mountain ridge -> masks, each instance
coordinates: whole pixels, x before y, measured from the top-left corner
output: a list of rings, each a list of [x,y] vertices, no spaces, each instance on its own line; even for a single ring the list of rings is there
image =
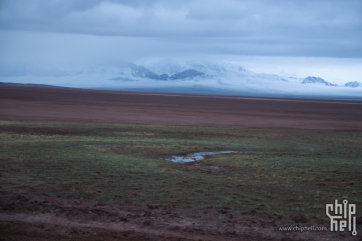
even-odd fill
[[[362,86],[360,82],[349,82],[344,85],[338,85],[329,82],[319,77],[309,76],[305,78],[299,78],[293,74],[282,72],[278,74],[257,73],[244,68],[238,65],[226,62],[218,61],[162,61],[155,64],[150,63],[140,64],[142,63],[120,62],[118,65],[74,67],[63,71],[68,74],[64,75],[53,74],[54,76],[44,75],[41,70],[39,74],[34,70],[42,68],[35,68],[31,75],[15,76],[9,76],[2,73],[0,67],[0,82],[10,82],[22,84],[32,84],[53,85],[76,88],[111,90],[155,92],[170,93],[178,93],[234,95],[255,96],[266,97],[270,96],[277,97],[310,97],[317,98],[325,96],[342,96],[350,98],[361,98],[362,94]]]
[[[345,87],[349,87],[353,88],[362,87],[362,83],[357,81],[353,81],[355,82],[349,82],[344,85]]]
[[[301,84],[320,84],[328,86],[338,86],[337,84],[333,84],[324,80],[325,79],[323,79],[319,77],[309,76],[307,77],[303,80]]]

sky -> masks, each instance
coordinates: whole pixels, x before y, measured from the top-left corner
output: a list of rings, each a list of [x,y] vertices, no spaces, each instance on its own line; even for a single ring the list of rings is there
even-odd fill
[[[242,1],[228,0],[73,0],[0,0],[0,66],[25,65],[46,65],[58,67],[93,64],[94,65],[116,64],[120,60],[133,61],[150,58],[177,58],[222,60],[236,63],[255,71],[272,73],[291,72],[302,77],[309,75],[316,75],[337,82],[362,81],[362,0],[248,0]]]

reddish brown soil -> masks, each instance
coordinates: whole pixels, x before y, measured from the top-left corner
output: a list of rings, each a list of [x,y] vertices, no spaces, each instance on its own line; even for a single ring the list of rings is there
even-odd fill
[[[155,124],[166,125],[185,125],[252,128],[287,128],[310,129],[339,130],[362,130],[362,102],[325,101],[266,99],[231,97],[199,96],[165,95],[155,94],[84,90],[18,87],[0,87],[0,120],[67,121],[104,122],[115,123]]]
[[[328,231],[310,232],[288,232],[278,231],[277,227],[294,226],[303,226],[328,227],[328,222],[316,218],[308,219],[300,214],[288,218],[274,217],[260,217],[249,214],[237,214],[227,208],[207,208],[203,210],[182,210],[171,206],[137,205],[131,203],[113,206],[109,206],[99,203],[80,203],[62,199],[39,195],[32,193],[17,195],[4,192],[0,192],[0,240],[124,240],[132,240],[136,241],[153,240],[177,241],[182,240],[210,240],[214,241],[225,240],[266,240],[270,241],[279,240],[316,240],[320,241],[329,240],[358,240],[347,232],[332,232]],[[358,232],[362,231],[359,227]]]
[[[149,124],[184,125],[261,128],[287,128],[341,130],[362,130],[362,103],[317,101],[261,99],[195,96],[180,96],[82,90],[15,87],[0,87],[0,120],[78,121]],[[151,205],[143,206],[130,203],[112,206],[90,203],[75,203],[68,200],[41,195],[33,191],[20,195],[0,191],[0,240],[152,240],[261,240],[359,240],[348,232],[284,232],[276,230],[277,227],[288,226],[328,226],[327,222],[316,218],[308,219],[300,215],[287,218],[253,216],[253,214],[237,214],[226,208],[210,208],[202,210],[183,210],[170,206],[160,207]],[[10,131],[16,133],[23,133],[22,127],[14,127]],[[41,133],[54,131],[44,128]],[[360,226],[357,233],[362,233]],[[30,131],[39,132],[35,129]]]

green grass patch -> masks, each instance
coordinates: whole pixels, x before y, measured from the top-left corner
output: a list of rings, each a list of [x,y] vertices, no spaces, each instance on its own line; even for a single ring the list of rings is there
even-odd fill
[[[280,215],[285,216],[297,213],[325,218],[325,204],[346,198],[352,203],[362,206],[362,132],[306,130],[219,128],[176,126],[122,125],[114,124],[53,122],[20,122],[0,121],[0,189],[20,193],[34,191],[72,200],[87,200],[115,205],[120,205],[128,199],[140,204],[151,204],[174,205],[181,208],[198,208],[227,206],[238,212],[255,212],[261,215]],[[243,153],[213,155],[195,163],[175,163],[165,160],[171,156],[204,151],[238,151]]]

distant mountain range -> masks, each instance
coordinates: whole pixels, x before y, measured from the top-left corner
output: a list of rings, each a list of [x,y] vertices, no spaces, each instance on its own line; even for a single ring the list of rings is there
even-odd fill
[[[159,75],[142,66],[133,65],[129,67],[133,70],[133,76],[136,77],[147,78],[155,80],[174,80],[191,79],[198,76],[204,76],[204,73],[201,72],[193,69],[188,69],[174,74],[170,76],[168,74],[164,73]]]
[[[353,82],[349,82],[344,85],[345,87],[349,87],[353,88],[362,87],[362,83],[360,82],[355,81]]]
[[[328,86],[338,86],[337,84],[333,84],[328,82],[323,79],[318,77],[313,77],[309,76],[305,78],[302,82],[302,84],[320,84]]]
[[[328,86],[339,86],[336,84],[330,83],[319,77],[309,76],[303,79],[297,78],[292,74],[280,73],[283,75],[276,75],[260,73],[256,73],[247,70],[239,66],[223,62],[199,61],[179,62],[172,60],[164,60],[148,65],[147,67],[128,62],[120,62],[118,66],[95,67],[88,67],[67,71],[58,68],[36,67],[0,68],[0,76],[5,77],[35,76],[42,77],[60,77],[86,75],[102,75],[106,76],[110,74],[119,75],[111,80],[132,80],[133,77],[139,78],[165,81],[174,80],[191,80],[197,77],[212,78],[229,78],[233,79],[238,78],[243,79],[247,78],[249,79],[254,78],[274,80],[289,82],[294,82],[298,81],[302,84],[318,84]],[[353,88],[362,87],[362,82],[347,82],[344,86]]]
[[[148,63],[139,63],[121,62],[114,66],[95,66],[75,67],[71,69],[63,70],[59,68],[30,67],[14,68],[5,68],[0,66],[0,82],[8,82],[24,84],[38,84],[71,87],[141,91],[150,91],[212,94],[271,96],[321,96],[325,95],[338,96],[362,96],[362,83],[357,81],[339,85],[329,82],[319,77],[309,76],[305,78],[299,78],[292,74],[288,74],[283,72],[278,75],[254,72],[237,65],[225,62],[207,61],[195,61],[163,60],[158,62]]]

